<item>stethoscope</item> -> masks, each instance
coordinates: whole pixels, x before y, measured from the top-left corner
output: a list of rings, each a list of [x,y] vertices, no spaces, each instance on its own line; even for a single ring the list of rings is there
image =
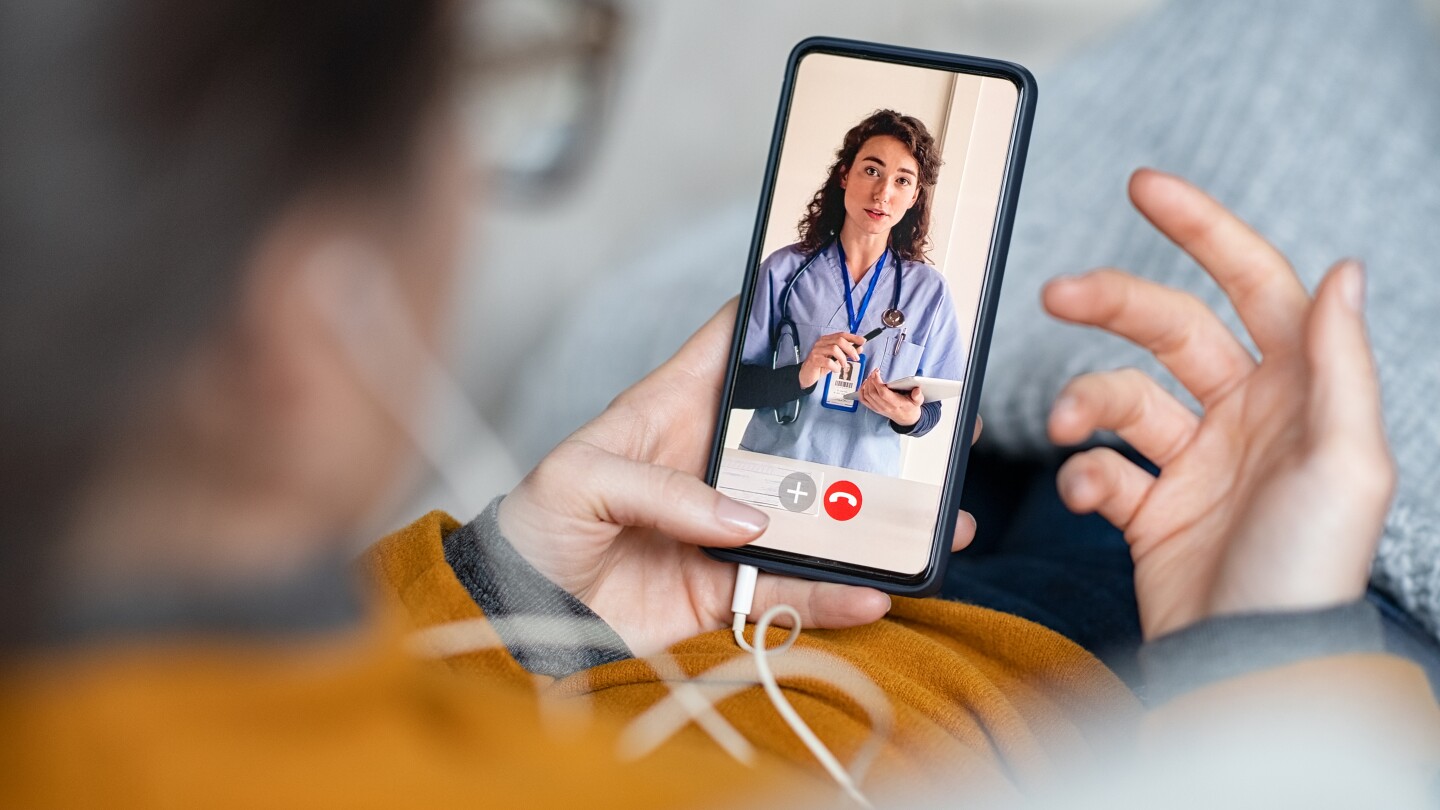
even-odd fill
[[[793,346],[793,365],[799,365],[802,359],[797,326],[790,314],[790,298],[796,283],[810,268],[819,256],[837,241],[832,239],[811,255],[807,259],[785,284],[780,295],[780,318],[772,339],[772,370],[779,368],[781,342],[788,330]],[[895,270],[892,285],[892,304],[881,316],[882,326],[872,330],[864,336],[867,343],[888,328],[898,328],[904,324],[905,318],[899,306],[902,289],[902,276],[900,263],[892,258],[891,263]],[[787,425],[796,422],[800,414],[803,398],[799,398],[774,410],[777,423]],[[877,264],[871,287],[862,302],[862,314],[880,274],[884,271],[885,259],[891,256],[892,250],[888,248]],[[843,250],[841,247],[841,273],[846,272]],[[848,305],[851,294],[846,276],[846,300]]]

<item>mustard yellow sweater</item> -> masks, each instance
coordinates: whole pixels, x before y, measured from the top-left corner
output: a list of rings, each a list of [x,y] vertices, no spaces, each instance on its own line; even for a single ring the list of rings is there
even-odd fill
[[[617,754],[625,725],[669,693],[648,662],[627,659],[554,682],[527,674],[501,647],[443,557],[441,539],[458,524],[435,512],[378,544],[363,562],[381,594],[375,622],[348,635],[267,643],[186,639],[65,650],[9,663],[0,679],[0,806],[7,807],[451,807],[672,807],[793,794],[833,802],[835,790],[757,686],[720,701],[719,712],[760,751],[754,767],[740,766],[692,724],[651,754],[630,762]],[[1331,682],[1362,682],[1391,696],[1402,712],[1434,722],[1435,708],[1421,675],[1407,663],[1384,656],[1357,656],[1314,662],[1201,690],[1172,703],[1165,716],[1146,716],[1119,680],[1088,653],[1051,631],[1018,618],[975,607],[935,601],[898,600],[889,619],[848,631],[807,631],[796,646],[840,657],[862,670],[888,696],[897,723],[864,787],[873,796],[961,785],[972,795],[1022,790],[1046,782],[1059,758],[1071,761],[1116,741],[1108,735],[1180,729],[1217,705],[1310,689],[1322,700]],[[841,691],[810,678],[781,682],[798,711],[844,761],[869,734],[862,710]],[[691,677],[741,655],[727,631],[686,640],[671,651],[680,668]],[[416,655],[415,631],[442,625],[453,628],[456,653],[433,662]]]

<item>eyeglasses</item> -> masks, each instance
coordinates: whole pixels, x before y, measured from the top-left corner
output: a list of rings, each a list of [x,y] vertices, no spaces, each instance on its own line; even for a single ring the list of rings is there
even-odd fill
[[[596,147],[613,87],[615,55],[621,26],[619,11],[611,0],[485,0],[467,5],[464,20],[467,47],[462,55],[467,74],[459,100],[473,165],[482,174],[486,193],[528,200],[549,197],[567,187],[577,176]]]

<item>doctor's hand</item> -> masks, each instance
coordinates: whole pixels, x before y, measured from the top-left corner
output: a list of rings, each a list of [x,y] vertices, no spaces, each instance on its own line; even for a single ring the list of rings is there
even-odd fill
[[[919,421],[924,401],[922,391],[917,387],[908,392],[897,392],[887,387],[880,377],[877,369],[868,375],[859,388],[858,399],[869,409],[904,427],[913,426]]]
[[[708,558],[698,545],[737,547],[757,538],[769,522],[764,512],[729,499],[700,480],[708,458],[735,316],[733,300],[703,327],[673,358],[619,397],[602,414],[563,442],[500,503],[500,527],[517,551],[545,576],[580,599],[617,631],[635,654],[646,655],[700,633],[728,627],[736,565]],[[889,611],[890,597],[877,590],[760,574],[752,616],[780,602],[796,607],[806,628],[840,628],[870,623]],[[974,539],[974,519],[961,512],[952,545],[958,550]]]
[[[799,380],[802,388],[808,388],[814,385],[828,373],[838,373],[842,371],[847,360],[859,361],[859,348],[866,342],[863,336],[841,332],[823,336],[817,340],[807,357],[803,360],[799,373]]]
[[[1056,443],[1077,444],[1096,430],[1113,430],[1161,469],[1157,478],[1106,447],[1071,457],[1059,472],[1058,486],[1066,504],[1076,512],[1098,512],[1124,531],[1134,559],[1136,589],[1144,634],[1152,638],[1219,614],[1316,609],[1361,598],[1396,479],[1381,417],[1379,386],[1363,317],[1363,271],[1357,262],[1343,262],[1332,269],[1311,298],[1281,253],[1215,201],[1179,178],[1144,169],[1132,177],[1129,194],[1143,215],[1205,268],[1224,289],[1262,354],[1258,362],[1200,299],[1112,269],[1052,281],[1043,293],[1045,308],[1062,320],[1097,326],[1148,348],[1200,402],[1204,413],[1198,417],[1148,377],[1132,369],[1085,374],[1070,382],[1050,414],[1049,431]]]

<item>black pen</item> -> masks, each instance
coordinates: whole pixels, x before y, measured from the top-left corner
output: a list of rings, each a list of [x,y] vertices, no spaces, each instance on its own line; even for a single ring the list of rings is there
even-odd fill
[[[882,325],[875,328],[863,336],[866,344],[877,337],[888,328],[896,328],[902,326],[905,322],[904,314],[900,310],[892,308],[883,313],[882,318]]]
[[[863,342],[868,343],[885,331],[887,327],[881,326],[873,329],[863,336]],[[861,344],[851,343],[857,350],[861,348]]]

